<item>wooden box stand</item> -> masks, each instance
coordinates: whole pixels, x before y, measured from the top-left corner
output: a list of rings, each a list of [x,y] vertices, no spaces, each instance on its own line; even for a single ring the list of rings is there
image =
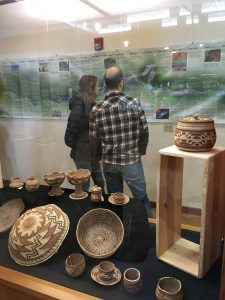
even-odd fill
[[[157,257],[161,260],[198,278],[202,278],[221,254],[222,224],[225,198],[225,148],[219,147],[214,147],[210,152],[190,152],[180,151],[176,146],[172,146],[159,150],[159,157],[158,181],[157,202],[157,216],[156,247]],[[183,165],[184,159],[192,159],[203,160],[204,166],[202,188],[202,205],[200,235],[200,244],[194,243],[181,237],[182,198],[183,180]]]

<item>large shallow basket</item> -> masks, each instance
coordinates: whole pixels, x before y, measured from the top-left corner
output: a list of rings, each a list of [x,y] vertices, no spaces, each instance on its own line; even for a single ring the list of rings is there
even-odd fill
[[[21,265],[31,266],[39,264],[49,259],[59,249],[69,230],[69,220],[67,215],[57,206],[53,204],[48,204],[50,205],[41,206],[28,210],[16,221],[11,230],[9,235],[8,246],[9,252],[13,260],[17,263]]]
[[[106,209],[98,208],[99,209],[94,209],[88,212],[81,217],[78,223],[76,230],[76,235],[79,245],[86,255],[96,258],[105,258],[110,256],[115,253],[122,243],[124,235],[124,229],[123,224],[120,219],[115,213],[110,210]]]
[[[21,213],[24,209],[25,208],[23,200],[20,198],[16,198],[8,201],[2,205],[0,207],[0,233],[5,231],[9,230],[16,221],[20,216]]]

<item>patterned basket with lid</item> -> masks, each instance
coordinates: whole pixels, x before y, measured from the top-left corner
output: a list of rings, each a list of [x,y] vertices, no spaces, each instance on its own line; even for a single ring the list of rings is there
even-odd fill
[[[49,259],[59,249],[69,230],[69,220],[67,215],[57,206],[53,204],[48,204],[50,205],[41,206],[28,210],[15,222],[9,234],[8,245],[9,252],[13,260],[17,263],[21,265],[31,266],[39,264]]]
[[[90,257],[97,258],[105,258],[110,256],[114,254],[121,245],[124,237],[124,229],[123,224],[120,219],[115,213],[107,209],[100,208],[96,209],[92,209],[81,217],[78,223],[76,230],[76,234],[77,240],[80,246],[84,253]]]
[[[216,133],[213,120],[209,118],[202,118],[197,115],[193,115],[192,117],[188,117],[179,119],[175,132],[174,137],[174,142],[178,149],[186,151],[195,152],[201,152],[208,151],[214,147],[216,140]]]

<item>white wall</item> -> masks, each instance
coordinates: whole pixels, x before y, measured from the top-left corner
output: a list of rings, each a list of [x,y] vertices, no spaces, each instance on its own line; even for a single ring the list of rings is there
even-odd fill
[[[134,49],[149,48],[181,45],[185,49],[188,47],[198,47],[200,43],[205,43],[220,42],[225,40],[224,31],[224,22],[207,23],[206,16],[202,15],[199,24],[188,25],[184,24],[184,20],[179,22],[179,26],[162,28],[160,21],[145,22],[139,23],[134,23],[132,31],[103,35],[104,39],[104,51],[113,51],[117,49],[125,49],[123,43],[124,39],[129,41],[129,49]],[[94,39],[98,34],[84,31],[68,25],[68,27],[57,31],[49,31],[47,25],[45,31],[37,33],[5,38],[0,39],[1,44],[0,51],[0,58],[15,57],[36,57],[57,54],[72,54],[77,53],[81,54],[94,52]]]
[[[33,175],[38,179],[41,184],[46,184],[42,177],[47,173],[58,171],[67,171],[74,168],[74,164],[69,155],[70,149],[64,143],[64,134],[66,126],[66,121],[58,120],[43,120],[15,119],[1,119],[0,124],[0,155],[3,178],[8,179],[12,176],[20,176],[24,181],[28,176]],[[164,125],[156,123],[149,123],[150,141],[147,151],[147,155],[142,157],[146,178],[148,195],[152,201],[156,201],[157,177],[158,150],[169,146],[173,144],[173,132],[164,132]],[[202,174],[201,163],[189,160],[185,165],[184,172],[184,185],[183,204],[186,206],[197,207],[201,207],[201,186],[202,182],[201,175]],[[217,138],[216,146],[220,146],[225,147],[225,133],[224,126],[216,126]],[[62,185],[63,187],[74,188],[66,179]],[[130,193],[126,187],[126,191],[130,196]],[[175,131],[176,124],[172,127]]]
[[[74,167],[73,161],[69,158],[69,148],[64,145],[64,136],[66,121],[58,120],[3,119],[0,119],[0,158],[2,169],[3,178],[8,179],[12,176],[20,176],[24,181],[28,176],[33,175],[44,185],[43,175],[50,172],[57,171],[66,171]],[[181,24],[177,27],[162,29],[156,21],[150,24],[135,25],[133,33],[122,33],[111,35],[106,35],[104,38],[105,51],[112,51],[116,49],[124,49],[122,41],[126,40],[130,40],[130,49],[135,49],[155,47],[161,47],[167,45],[196,45],[202,42],[209,42],[222,41],[224,38],[224,23],[219,23],[209,24],[203,19],[200,24],[190,25]],[[4,59],[8,57],[36,57],[62,53],[64,54],[75,53],[93,53],[93,39],[96,35],[89,33],[85,33],[75,28],[71,27],[62,31],[47,31],[40,33],[0,39],[0,59]],[[148,193],[152,201],[156,201],[156,185],[157,172],[158,150],[173,144],[173,133],[164,132],[164,128],[163,124],[153,123],[149,123],[150,139],[150,143],[148,148],[147,155],[143,157],[144,169],[146,175],[147,187]],[[185,165],[185,171],[184,175],[185,181],[183,200],[185,206],[201,207],[201,165],[190,162]],[[225,125],[216,125],[217,135],[217,141],[215,145],[225,147]],[[73,187],[65,180],[63,187]],[[173,127],[175,130],[176,123]],[[199,177],[199,181],[195,179]]]

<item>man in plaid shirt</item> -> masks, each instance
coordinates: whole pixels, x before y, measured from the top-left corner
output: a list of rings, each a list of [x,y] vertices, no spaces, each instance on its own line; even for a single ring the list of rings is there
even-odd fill
[[[144,204],[147,211],[148,217],[152,217],[152,212],[151,205],[146,192],[146,184],[141,159],[141,155],[145,155],[149,137],[148,126],[144,111],[139,100],[126,95],[122,92],[124,87],[124,75],[122,71],[119,67],[113,66],[106,70],[105,77],[105,84],[108,92],[103,100],[94,106],[90,114],[89,133],[92,156],[93,159],[103,160],[103,169],[107,185],[108,193],[123,192],[123,180],[125,180],[133,195],[134,199],[140,200]]]

